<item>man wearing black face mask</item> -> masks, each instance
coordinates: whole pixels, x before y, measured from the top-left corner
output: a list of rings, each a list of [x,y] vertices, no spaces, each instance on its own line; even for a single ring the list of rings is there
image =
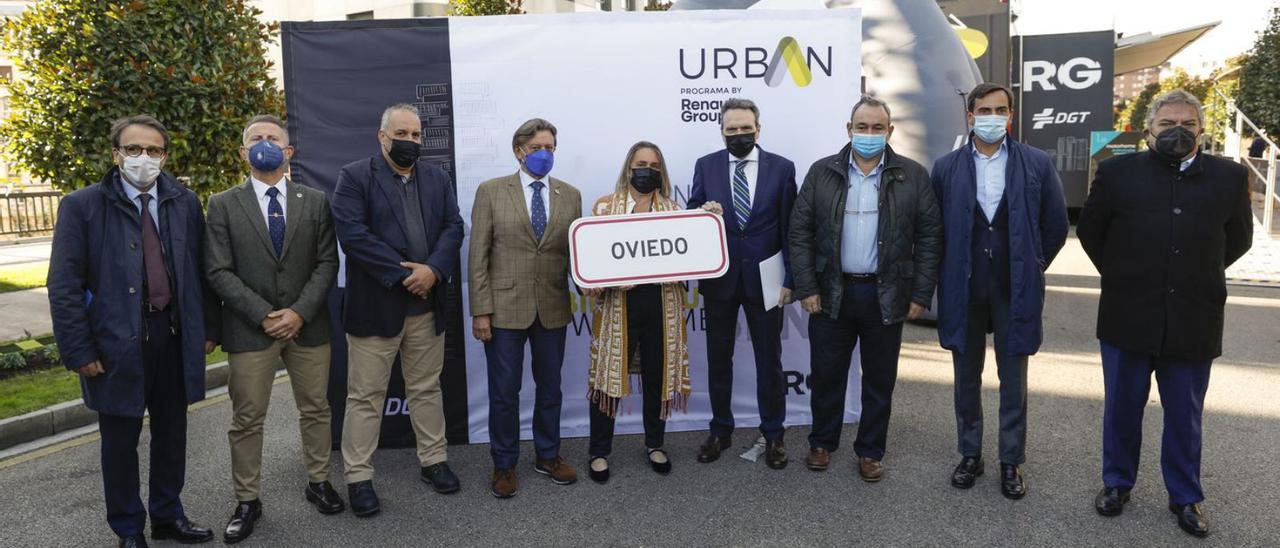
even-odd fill
[[[1103,423],[1103,488],[1094,501],[1097,513],[1106,516],[1120,515],[1136,480],[1143,413],[1154,371],[1165,416],[1161,464],[1171,508],[1184,532],[1203,537],[1209,528],[1199,506],[1204,497],[1200,482],[1201,418],[1212,361],[1221,354],[1225,294],[1224,269],[1245,254],[1251,245],[1252,223],[1245,167],[1196,150],[1203,127],[1203,112],[1197,98],[1179,89],[1154,100],[1147,116],[1147,152],[1116,157],[1100,163],[1076,229],[1082,246],[1102,276],[1097,332],[1100,341],[1106,393]]]
[[[745,99],[728,99],[722,104],[721,129],[726,148],[700,158],[696,164],[688,208],[701,208],[725,216],[730,262],[729,270],[720,278],[701,280],[698,284],[707,316],[708,387],[713,410],[710,435],[699,451],[698,462],[708,463],[717,460],[723,450],[730,448],[735,423],[731,407],[733,379],[733,356],[739,307],[744,309],[754,352],[760,429],[766,440],[765,464],[774,469],[783,469],[788,461],[784,446],[785,386],[781,361],[781,336],[783,307],[790,303],[791,281],[787,235],[791,211],[797,194],[794,163],[783,157],[765,151],[756,144],[760,134],[759,111],[754,103]],[[777,302],[764,302],[758,264],[781,251],[786,269],[783,292]]]
[[[343,320],[348,337],[348,389],[343,430],[342,451],[351,509],[359,518],[374,515],[381,509],[371,482],[374,472],[370,457],[377,447],[388,382],[396,353],[400,353],[410,419],[416,435],[422,481],[441,494],[459,491],[459,480],[446,463],[445,426],[439,379],[443,364],[445,299],[435,296],[438,284],[454,272],[464,231],[450,177],[442,169],[417,161],[423,130],[414,106],[399,103],[384,110],[379,137],[381,153],[344,166],[340,172],[331,207],[337,238],[346,256],[346,290]]]

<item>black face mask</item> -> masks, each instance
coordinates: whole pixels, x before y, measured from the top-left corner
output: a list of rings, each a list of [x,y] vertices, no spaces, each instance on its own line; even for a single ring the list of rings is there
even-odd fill
[[[734,156],[738,158],[743,158],[749,154],[754,148],[756,144],[755,139],[755,134],[737,134],[724,137],[729,152]]]
[[[418,158],[420,151],[420,145],[416,142],[411,140],[397,139],[392,139],[391,146],[388,155],[391,161],[398,167],[405,169],[412,167]]]
[[[1196,148],[1196,137],[1194,133],[1182,126],[1177,126],[1166,130],[1156,135],[1154,148],[1156,152],[1169,160],[1182,160]]]
[[[642,168],[633,168],[630,180],[631,186],[638,192],[642,194],[649,194],[661,186],[661,175],[658,170],[651,168],[644,167]]]

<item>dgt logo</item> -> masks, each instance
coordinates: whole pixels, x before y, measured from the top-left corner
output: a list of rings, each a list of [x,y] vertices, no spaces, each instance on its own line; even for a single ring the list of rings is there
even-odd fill
[[[730,48],[711,48],[709,56],[707,48],[699,48],[696,54],[686,52],[685,47],[679,50],[680,72],[685,79],[696,80],[708,76],[714,79],[762,78],[769,87],[776,87],[784,83],[787,73],[798,87],[806,87],[813,81],[815,67],[827,76],[832,76],[833,47],[825,47],[825,56],[817,49],[810,47],[802,49],[794,37],[781,38],[772,55],[763,47],[746,47],[740,51]],[[708,71],[708,56],[712,65]]]
[[[1053,80],[1070,89],[1081,90],[1088,88],[1100,82],[1102,77],[1101,64],[1093,59],[1082,57],[1075,57],[1060,65],[1047,61],[1025,61],[1024,66],[1023,81],[1027,87],[1027,91],[1035,91],[1038,84],[1042,90],[1053,91],[1057,89]]]
[[[1044,126],[1054,124],[1074,124],[1083,123],[1091,113],[1091,111],[1073,112],[1061,112],[1055,113],[1053,108],[1046,108],[1041,111],[1033,115],[1033,129],[1042,129]]]

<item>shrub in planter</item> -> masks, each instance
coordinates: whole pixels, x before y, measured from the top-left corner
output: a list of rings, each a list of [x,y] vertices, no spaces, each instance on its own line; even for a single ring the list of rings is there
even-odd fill
[[[22,353],[18,352],[13,352],[0,355],[0,371],[15,371],[26,368],[27,362]]]

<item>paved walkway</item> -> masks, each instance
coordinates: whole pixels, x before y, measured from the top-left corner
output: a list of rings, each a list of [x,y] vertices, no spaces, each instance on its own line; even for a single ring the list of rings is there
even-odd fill
[[[28,335],[40,336],[51,333],[52,329],[47,292],[44,287],[27,290],[0,294],[0,342],[23,338]],[[19,266],[49,261],[51,242],[39,242],[30,244],[0,245],[0,268]]]
[[[1250,251],[1227,270],[1226,275],[1229,281],[1259,283],[1280,285],[1280,237],[1270,238],[1265,234],[1260,223],[1255,218],[1254,227],[1254,239]]]
[[[708,466],[693,459],[705,432],[670,434],[666,440],[675,467],[671,477],[656,477],[645,465],[640,435],[617,438],[612,481],[602,487],[585,479],[586,440],[565,440],[562,452],[585,476],[577,485],[558,487],[532,471],[530,444],[524,443],[519,472],[523,487],[515,499],[496,500],[485,486],[491,467],[487,445],[450,447],[448,458],[464,483],[461,494],[437,496],[418,481],[414,450],[382,450],[374,458],[384,513],[366,521],[348,513],[322,517],[305,503],[296,412],[288,384],[275,385],[266,430],[263,489],[265,515],[247,546],[613,546],[617,545],[912,546],[1280,546],[1280,474],[1280,362],[1280,288],[1232,286],[1227,304],[1225,354],[1215,365],[1205,408],[1204,481],[1213,536],[1200,542],[1180,532],[1168,510],[1159,465],[1161,410],[1154,389],[1147,417],[1139,483],[1123,516],[1109,519],[1095,515],[1091,502],[1099,486],[1103,383],[1093,334],[1099,279],[1079,263],[1079,248],[1069,248],[1049,273],[1044,348],[1031,361],[1027,477],[1030,493],[1023,501],[1009,501],[1000,496],[994,460],[972,491],[950,488],[947,478],[956,461],[950,356],[938,347],[933,329],[912,324],[906,327],[883,483],[865,484],[855,477],[851,424],[829,472],[813,473],[802,466],[808,428],[790,427],[786,439],[792,463],[782,472],[734,457],[755,438],[754,432],[738,432],[731,454]],[[43,453],[0,462],[1,546],[107,546],[115,542],[104,520],[98,439],[92,434]],[[191,410],[185,504],[190,517],[220,530],[233,508],[226,432],[232,411],[225,398]],[[986,453],[995,456],[996,370],[989,365],[985,375]],[[564,375],[586,375],[586,363],[566,363]],[[345,496],[340,460],[334,455],[334,483]],[[145,431],[139,457],[146,463]]]
[[[51,242],[37,242],[39,243],[4,245],[0,245],[0,267],[4,266],[35,263],[48,261],[51,253]]]

